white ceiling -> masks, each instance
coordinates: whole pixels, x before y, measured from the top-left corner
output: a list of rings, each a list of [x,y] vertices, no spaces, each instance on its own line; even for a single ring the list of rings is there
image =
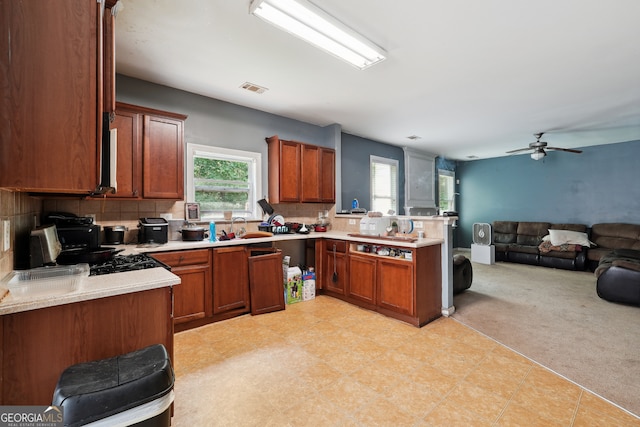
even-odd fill
[[[547,132],[543,139],[551,146],[571,148],[636,140],[640,140],[640,0],[480,0],[313,0],[314,3],[389,52],[386,61],[361,71],[248,14],[250,0],[123,0],[124,6],[116,20],[116,45],[118,73],[318,125],[340,124],[344,132],[395,145],[413,147],[452,159],[502,157],[509,150],[525,147],[534,140],[533,133]],[[247,81],[269,89],[259,95],[239,88]],[[413,134],[421,137],[414,142],[406,138]]]

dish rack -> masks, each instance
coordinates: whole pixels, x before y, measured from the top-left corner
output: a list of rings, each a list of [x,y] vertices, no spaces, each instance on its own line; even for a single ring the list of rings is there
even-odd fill
[[[0,287],[6,288],[16,297],[30,296],[47,294],[47,295],[71,292],[78,289],[83,278],[89,276],[90,270],[89,264],[85,263],[70,265],[41,267],[25,270],[15,270],[7,275],[0,284]]]

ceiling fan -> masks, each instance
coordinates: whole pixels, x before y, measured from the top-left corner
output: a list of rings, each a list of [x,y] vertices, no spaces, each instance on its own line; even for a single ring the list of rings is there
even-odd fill
[[[531,154],[531,158],[535,160],[540,160],[546,156],[546,150],[552,150],[569,152],[578,154],[583,152],[580,150],[564,148],[552,147],[547,146],[547,142],[541,141],[540,140],[544,133],[542,132],[533,135],[536,137],[536,142],[530,143],[528,147],[509,151],[505,152],[509,154],[529,150],[534,150]]]

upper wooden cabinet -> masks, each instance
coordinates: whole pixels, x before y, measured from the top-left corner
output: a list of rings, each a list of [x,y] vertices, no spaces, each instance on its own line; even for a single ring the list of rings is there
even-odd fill
[[[335,203],[335,150],[299,142],[282,140],[276,135],[266,139],[268,146],[269,178],[269,198],[271,203],[295,202],[312,203]]]
[[[108,194],[109,197],[120,198],[184,199],[184,120],[188,116],[117,102],[115,118],[110,127],[118,129],[117,190],[116,194]]]
[[[114,85],[104,77],[103,46],[103,3],[94,1],[60,0],[55,2],[45,1],[2,1],[0,7],[0,26],[3,30],[0,36],[0,93],[0,187],[26,191],[82,194],[94,191],[99,183],[104,84]],[[114,60],[111,53],[106,60]]]

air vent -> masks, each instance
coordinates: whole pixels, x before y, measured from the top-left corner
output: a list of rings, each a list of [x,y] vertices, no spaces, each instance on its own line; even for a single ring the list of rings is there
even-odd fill
[[[256,93],[261,94],[268,90],[269,89],[252,83],[246,82],[240,86],[242,88],[249,91]]]
[[[415,135],[414,135],[407,136],[407,139],[414,140],[422,139],[420,138],[422,137]]]

